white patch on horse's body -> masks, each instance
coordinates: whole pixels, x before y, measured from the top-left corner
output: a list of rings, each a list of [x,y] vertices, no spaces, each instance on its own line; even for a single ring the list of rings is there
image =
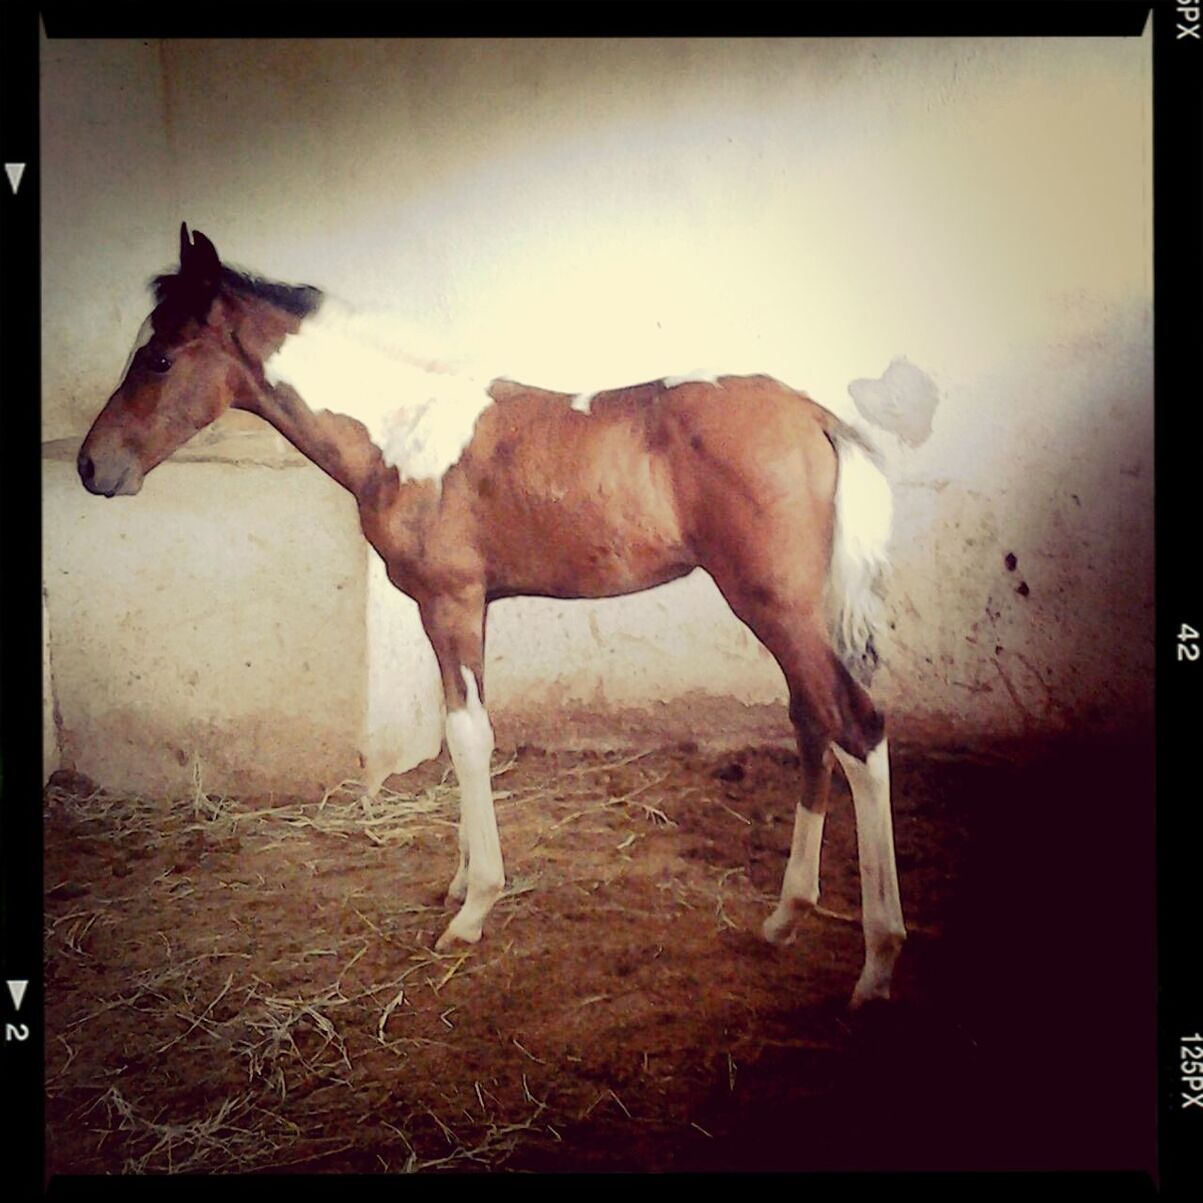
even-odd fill
[[[444,949],[457,942],[476,943],[481,937],[483,923],[504,886],[504,868],[491,790],[490,760],[494,745],[492,726],[480,698],[474,675],[466,667],[460,666],[467,692],[466,706],[448,713],[446,720],[446,741],[461,791],[460,846],[460,865],[449,889],[450,897],[459,897],[462,889],[465,902],[436,944],[437,949]]]
[[[719,373],[698,371],[683,375],[662,377],[662,383],[665,388],[671,389],[685,383],[705,383],[719,387]]]
[[[872,643],[879,616],[881,581],[888,565],[887,550],[891,530],[893,505],[889,482],[863,446],[837,431],[834,437],[839,460],[839,473],[834,505],[834,533],[827,593],[828,621],[836,653],[854,675],[864,676],[876,663]]]
[[[833,744],[833,749],[843,768],[851,790],[855,813],[861,882],[863,924],[867,958],[851,999],[854,1008],[871,998],[888,998],[893,968],[906,935],[900,899],[890,804],[890,783],[888,741],[883,738],[863,763]]]
[[[592,392],[578,394],[571,400],[571,408],[575,411],[585,414],[590,414],[592,403],[597,394],[596,390]]]
[[[389,465],[396,468],[402,480],[441,480],[446,471],[459,460],[473,433],[477,417],[492,403],[485,381],[453,373],[435,351],[413,348],[413,332],[384,316],[358,313],[327,298],[263,366],[269,384],[288,383],[312,410],[344,414],[361,422]]]

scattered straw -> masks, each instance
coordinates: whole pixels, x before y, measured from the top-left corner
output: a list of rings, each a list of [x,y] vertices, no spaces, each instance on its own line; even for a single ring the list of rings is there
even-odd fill
[[[732,929],[737,929],[741,926],[729,917],[725,909],[725,902],[723,890],[728,878],[734,875],[747,875],[744,867],[735,867],[721,871],[718,877],[715,907],[715,915],[721,927]]]
[[[206,1020],[209,1014],[230,989],[233,982],[233,970],[228,975],[221,989],[200,1015],[195,1017],[184,1032],[179,1034],[156,1050],[156,1055],[161,1054],[184,1039]]]
[[[405,1002],[405,992],[403,987],[386,1006],[380,1017],[377,1028],[377,1039],[382,1044],[386,1043],[384,1032],[389,1018],[395,1009]]]
[[[626,890],[630,871],[611,853],[614,873],[574,859],[564,847],[577,832],[600,836],[589,851],[657,847],[683,791],[673,787],[673,806],[664,800],[670,779],[645,751],[557,769],[540,784],[521,785],[516,774],[494,793],[499,812],[533,804],[546,818],[535,845],[581,824],[506,884],[488,943],[442,956],[427,945],[446,919],[443,906],[403,898],[361,911],[363,887],[340,894],[341,846],[324,861],[320,836],[341,841],[374,872],[392,858],[373,853],[425,840],[449,847],[458,821],[458,790],[450,768],[428,787],[366,794],[359,782],[341,781],[316,801],[269,798],[251,803],[206,792],[201,760],[193,760],[191,789],[176,801],[46,790],[46,807],[66,810],[72,837],[107,850],[120,843],[123,858],[168,850],[125,896],[102,897],[107,876],[91,896],[69,900],[70,879],[52,901],[63,914],[47,918],[48,954],[89,982],[103,963],[129,906],[180,907],[182,927],[142,935],[136,964],[156,963],[119,981],[120,996],[79,1002],[55,1033],[63,1062],[47,1083],[47,1096],[84,1131],[90,1123],[106,1165],[133,1173],[251,1171],[319,1163],[356,1148],[355,1165],[415,1172],[502,1165],[524,1141],[560,1142],[562,1125],[602,1107],[610,1123],[655,1123],[651,1089],[669,1081],[679,1064],[670,1045],[642,1052],[643,1076],[611,1078],[631,1104],[547,1028],[502,1026],[497,994],[535,968],[529,942],[515,953],[499,932],[530,910],[511,901],[543,888],[586,893],[590,916],[612,911],[631,918],[666,918],[658,899],[695,911],[694,925],[742,926],[728,912],[757,902],[744,869],[697,867],[636,897]],[[315,894],[338,910],[337,924],[291,930],[284,950],[265,955],[270,928],[258,926],[284,887],[308,889],[310,866]],[[207,951],[194,955],[196,926],[212,910],[214,885],[261,894],[238,894],[232,924],[250,952]],[[162,1066],[88,1064],[97,1019],[103,1019]],[[600,992],[574,1001],[571,990],[563,1003],[566,1021],[596,1028],[614,995]],[[209,854],[241,848],[260,856],[279,847],[287,866],[258,873],[250,857],[240,873]],[[361,1130],[338,1129],[341,1139],[315,1137],[327,1114],[359,1114]],[[735,1092],[739,1064],[725,1052],[728,1090]],[[486,1030],[493,1060],[472,1061]],[[426,898],[421,856],[412,856],[410,867]],[[205,942],[220,943],[229,932],[206,929]],[[583,991],[614,982],[583,976]],[[513,758],[493,770],[495,781],[515,767]],[[818,908],[819,913],[851,924],[860,920]],[[742,1065],[756,1060],[739,1045]],[[619,992],[625,1019],[630,993]],[[484,973],[487,991],[469,979]],[[742,824],[752,821],[720,802]]]
[[[123,1172],[137,1174],[158,1172],[175,1173],[228,1172],[233,1166],[242,1169],[279,1164],[279,1154],[297,1139],[300,1132],[296,1125],[257,1106],[250,1093],[224,1099],[212,1110],[201,1118],[175,1123],[146,1119],[114,1084],[101,1095],[90,1110],[103,1107],[109,1128],[101,1131],[102,1138],[116,1130],[124,1134],[132,1151],[125,1161]],[[254,1116],[254,1124],[246,1124]]]
[[[525,1055],[531,1060],[538,1064],[545,1065],[549,1063],[547,1061],[534,1055],[523,1045],[518,1041],[517,1037],[512,1037],[512,1043]]]

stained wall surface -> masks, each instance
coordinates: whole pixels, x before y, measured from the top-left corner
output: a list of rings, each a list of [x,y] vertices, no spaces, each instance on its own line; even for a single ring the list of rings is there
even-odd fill
[[[1150,39],[757,40],[288,42],[46,42],[43,81],[44,438],[78,440],[115,381],[146,308],[145,278],[173,262],[181,218],[210,235],[227,259],[277,279],[314,283],[358,305],[391,309],[494,372],[573,392],[703,368],[773,372],[869,430],[884,450],[896,490],[895,578],[879,697],[901,720],[955,734],[1118,724],[1152,713],[1152,479]],[[503,601],[490,613],[489,704],[498,716],[559,706],[647,706],[706,693],[753,705],[784,699],[779,672],[700,575],[639,597],[602,602]],[[398,703],[380,672],[354,685],[360,746],[395,704],[429,746],[431,677],[403,608],[364,582],[356,640],[384,648],[419,693]],[[79,494],[78,509],[48,502],[46,541],[64,549],[92,499]],[[51,651],[64,625],[103,623],[97,593],[80,592],[86,615],[58,607],[50,587]],[[120,559],[146,495],[127,505],[95,551]],[[310,612],[326,604],[324,592],[301,596],[278,573],[276,605]],[[71,689],[116,689],[94,666]],[[215,433],[235,439],[251,419],[230,418]],[[263,654],[291,666],[297,657],[266,645]],[[186,518],[163,516],[162,540]],[[72,482],[48,473],[47,494]],[[224,543],[246,538],[235,518]]]

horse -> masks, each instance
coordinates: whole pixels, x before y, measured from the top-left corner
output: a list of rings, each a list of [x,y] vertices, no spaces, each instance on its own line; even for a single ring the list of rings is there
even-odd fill
[[[865,956],[850,1006],[887,997],[905,934],[893,845],[888,744],[883,716],[870,697],[892,518],[892,494],[877,453],[862,434],[806,395],[766,375],[684,375],[575,396],[500,378],[483,381],[389,341],[380,324],[314,287],[280,284],[222,263],[211,240],[181,224],[179,269],[152,279],[153,301],[121,379],[81,444],[76,467],[86,490],[108,498],[137,494],[147,473],[230,408],[256,413],[356,498],[363,535],[383,559],[391,583],[414,600],[437,660],[445,702],[445,739],[459,787],[458,863],[446,895],[458,909],[435,944],[437,952],[476,943],[506,880],[491,788],[492,726],[485,706],[484,657],[487,606],[504,597],[601,598],[640,592],[704,568],[734,612],[770,652],[784,673],[801,774],[801,790],[778,904],[763,923],[763,936],[776,945],[792,941],[800,918],[818,902],[820,854],[831,774],[837,759],[850,785],[856,819]]]

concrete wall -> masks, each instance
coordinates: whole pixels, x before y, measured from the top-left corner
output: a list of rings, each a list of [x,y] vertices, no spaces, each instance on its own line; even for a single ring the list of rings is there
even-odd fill
[[[333,765],[354,776],[362,766],[358,734],[368,653],[365,626],[367,546],[357,536],[357,515],[348,495],[321,474],[287,457],[235,463],[200,459],[205,450],[182,452],[146,479],[143,504],[98,503],[76,479],[73,442],[44,457],[45,576],[62,761],[104,783],[158,791],[190,786],[198,772],[203,785],[221,789],[307,790],[330,781]]]
[[[953,734],[1120,722],[1151,713],[1152,603],[1150,39],[1128,40],[831,40],[47,43],[43,89],[44,430],[46,439],[78,439],[116,378],[147,305],[142,284],[174,258],[180,218],[209,234],[227,259],[280,279],[315,283],[358,304],[391,308],[473,355],[487,371],[580,391],[704,367],[775,372],[847,417],[876,422],[898,495],[894,621],[878,693],[902,721]],[[641,597],[593,604],[508,600],[489,615],[489,698],[498,719],[562,708],[653,704],[705,691],[755,704],[782,700],[777,671],[700,575]],[[399,603],[365,582],[365,640],[396,668],[362,684],[359,753],[385,728],[389,676],[431,679],[414,634],[382,614]],[[428,746],[433,705],[420,683],[400,708]],[[285,587],[273,605],[323,605]],[[113,509],[123,527],[149,496]],[[245,417],[223,420],[216,439],[238,435]],[[68,545],[53,519],[48,502],[46,542]],[[104,503],[79,495],[79,514]]]

